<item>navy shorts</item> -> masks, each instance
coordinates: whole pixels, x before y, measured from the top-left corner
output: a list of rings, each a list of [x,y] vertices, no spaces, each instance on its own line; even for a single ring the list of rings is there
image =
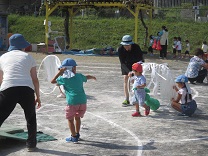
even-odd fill
[[[185,54],[189,54],[189,50],[188,52],[186,49]]]
[[[188,104],[181,104],[181,107],[182,113],[188,116],[191,116],[195,111],[197,107],[196,101],[195,100],[191,100],[193,101],[186,103]]]

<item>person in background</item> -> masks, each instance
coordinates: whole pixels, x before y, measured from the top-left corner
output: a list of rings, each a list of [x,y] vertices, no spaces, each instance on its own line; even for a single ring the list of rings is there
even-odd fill
[[[195,111],[197,107],[196,101],[192,99],[191,90],[188,83],[188,78],[184,75],[179,75],[175,80],[177,86],[173,86],[173,90],[174,88],[177,93],[177,95],[176,99],[172,98],[171,102],[171,106],[176,110],[180,112],[184,115],[191,116]]]
[[[202,48],[201,48],[203,51],[204,52],[203,59],[207,64],[208,62],[208,52],[207,54],[208,48],[207,43],[205,40],[202,45]],[[208,84],[208,74],[206,77],[206,81]]]
[[[30,44],[24,39],[23,35],[19,34],[13,34],[9,39],[10,45],[7,53],[3,54],[0,58],[0,85],[1,83],[0,92],[0,127],[3,123],[9,116],[16,106],[17,103],[21,105],[22,109],[24,110],[25,118],[27,122],[28,136],[26,143],[29,152],[35,150],[37,142],[36,135],[37,131],[36,110],[36,103],[38,108],[42,107],[41,106],[39,87],[39,81],[37,77],[36,63],[32,56],[24,51]]]
[[[208,46],[206,41],[203,41],[202,48],[203,52],[206,53],[208,52]]]
[[[121,45],[118,49],[118,54],[121,66],[121,70],[124,80],[124,91],[125,99],[122,104],[123,107],[125,107],[129,105],[130,104],[129,99],[128,84],[128,74],[132,69],[132,65],[137,62],[141,62],[140,61],[144,62],[143,53],[139,45],[134,43],[132,40],[132,37],[129,35],[124,35],[122,38],[122,42],[120,43]]]
[[[76,72],[76,68],[77,64],[76,64],[75,60],[74,60],[70,58],[66,58],[62,63],[57,74],[55,76],[51,81],[52,84],[62,85],[64,86],[67,104],[65,108],[66,114],[66,119],[68,120],[68,124],[71,134],[70,136],[66,138],[66,142],[69,142],[78,143],[78,142],[80,135],[81,118],[83,118],[87,108],[86,104],[87,102],[87,98],[84,90],[83,83],[88,81],[86,80],[91,79],[97,80],[94,76],[89,75],[85,75]]]
[[[178,54],[178,59],[182,59],[181,58],[182,44],[181,43],[181,37],[177,37],[176,50]]]
[[[190,58],[190,45],[189,40],[184,41],[186,42],[186,49],[184,57],[186,60],[186,58]],[[188,56],[189,57],[186,56],[187,54]]]
[[[149,37],[150,41],[149,39],[149,46],[148,51],[150,54],[150,56],[153,56],[153,50],[152,46],[154,41],[154,38],[151,34]]]
[[[173,43],[172,47],[173,51],[173,58],[176,58],[176,47],[177,41],[177,37],[174,37],[173,39]]]
[[[162,31],[159,32],[160,39],[160,43],[162,48],[162,50],[160,50],[160,57],[158,58],[162,58],[167,59],[167,53],[168,39],[168,28],[167,30],[166,26],[162,26]]]
[[[186,71],[185,74],[186,77],[188,77],[188,81],[189,80],[191,84],[196,84],[195,81],[198,83],[203,83],[204,80],[207,75],[208,63],[206,63],[203,59],[204,53],[202,49],[201,48],[197,48],[194,52],[195,53],[194,57],[191,58]]]

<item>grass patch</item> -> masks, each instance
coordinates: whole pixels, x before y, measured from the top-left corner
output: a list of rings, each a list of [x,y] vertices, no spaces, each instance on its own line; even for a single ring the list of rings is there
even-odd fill
[[[102,48],[106,46],[111,46],[117,48],[121,41],[122,36],[126,34],[131,34],[134,38],[134,27],[135,27],[133,18],[117,18],[119,19],[111,18],[92,18],[94,17],[87,18],[75,17],[73,20],[73,27],[72,36],[73,48],[79,49]],[[169,43],[168,50],[172,51],[171,47],[173,41],[173,37],[178,37],[179,35],[182,39],[183,49],[185,52],[185,40],[189,39],[191,47],[191,51],[198,47],[201,47],[201,45],[204,40],[208,40],[208,34],[207,23],[202,23],[187,21],[177,21],[177,19],[171,18],[167,18],[167,20],[161,19],[154,19],[152,22],[152,34],[156,35],[158,31],[160,31],[162,25],[166,25],[169,31]],[[35,17],[31,16],[27,16],[9,15],[8,17],[9,29],[9,33],[20,33],[24,35],[27,40],[31,43],[39,43],[45,41],[45,28],[43,24],[45,17],[43,16]],[[63,35],[64,29],[64,18],[52,16],[48,19],[52,22],[51,30],[60,32],[59,35]],[[138,37],[138,44],[142,47],[143,51],[148,49],[144,45],[145,31],[139,20]],[[145,19],[146,26],[149,26],[149,20]],[[51,39],[52,39],[59,34],[50,35]]]

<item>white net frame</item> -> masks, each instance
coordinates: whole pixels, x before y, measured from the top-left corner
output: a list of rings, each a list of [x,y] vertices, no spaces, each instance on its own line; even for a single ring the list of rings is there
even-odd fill
[[[169,106],[170,104],[171,99],[176,97],[177,94],[173,88],[173,87],[175,84],[174,79],[172,75],[171,71],[168,66],[168,64],[147,63],[144,63],[142,64],[143,68],[143,75],[147,78],[147,82],[149,81],[146,86],[146,88],[150,89],[150,93],[149,94],[160,101],[161,104],[165,103],[165,105]],[[132,99],[133,94],[131,90],[132,85],[130,82],[130,78],[128,81],[128,88],[130,99]],[[130,101],[131,103],[131,100]]]
[[[51,83],[52,78],[58,73],[58,68],[60,67],[61,63],[60,59],[55,55],[47,55],[42,61],[39,67],[37,75],[39,80],[40,86],[40,92],[44,94],[50,94],[54,92],[57,86]]]

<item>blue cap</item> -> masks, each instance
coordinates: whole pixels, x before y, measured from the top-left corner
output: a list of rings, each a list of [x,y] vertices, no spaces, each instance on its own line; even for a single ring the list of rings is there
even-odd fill
[[[182,75],[178,76],[175,80],[175,82],[183,83],[187,83],[188,82],[188,78],[184,75]]]
[[[20,50],[28,47],[29,45],[30,47],[30,43],[25,40],[23,36],[24,35],[18,34],[13,34],[9,39],[9,43],[10,45],[8,49],[8,51],[16,50]]]
[[[125,35],[124,37],[123,35],[122,42],[120,44],[125,46],[126,45],[130,45],[135,43],[133,42],[132,41],[132,37],[129,35]]]
[[[73,67],[78,65],[76,64],[75,60],[72,59],[72,58],[68,58],[64,60],[59,68],[62,68],[68,66],[73,66]]]

